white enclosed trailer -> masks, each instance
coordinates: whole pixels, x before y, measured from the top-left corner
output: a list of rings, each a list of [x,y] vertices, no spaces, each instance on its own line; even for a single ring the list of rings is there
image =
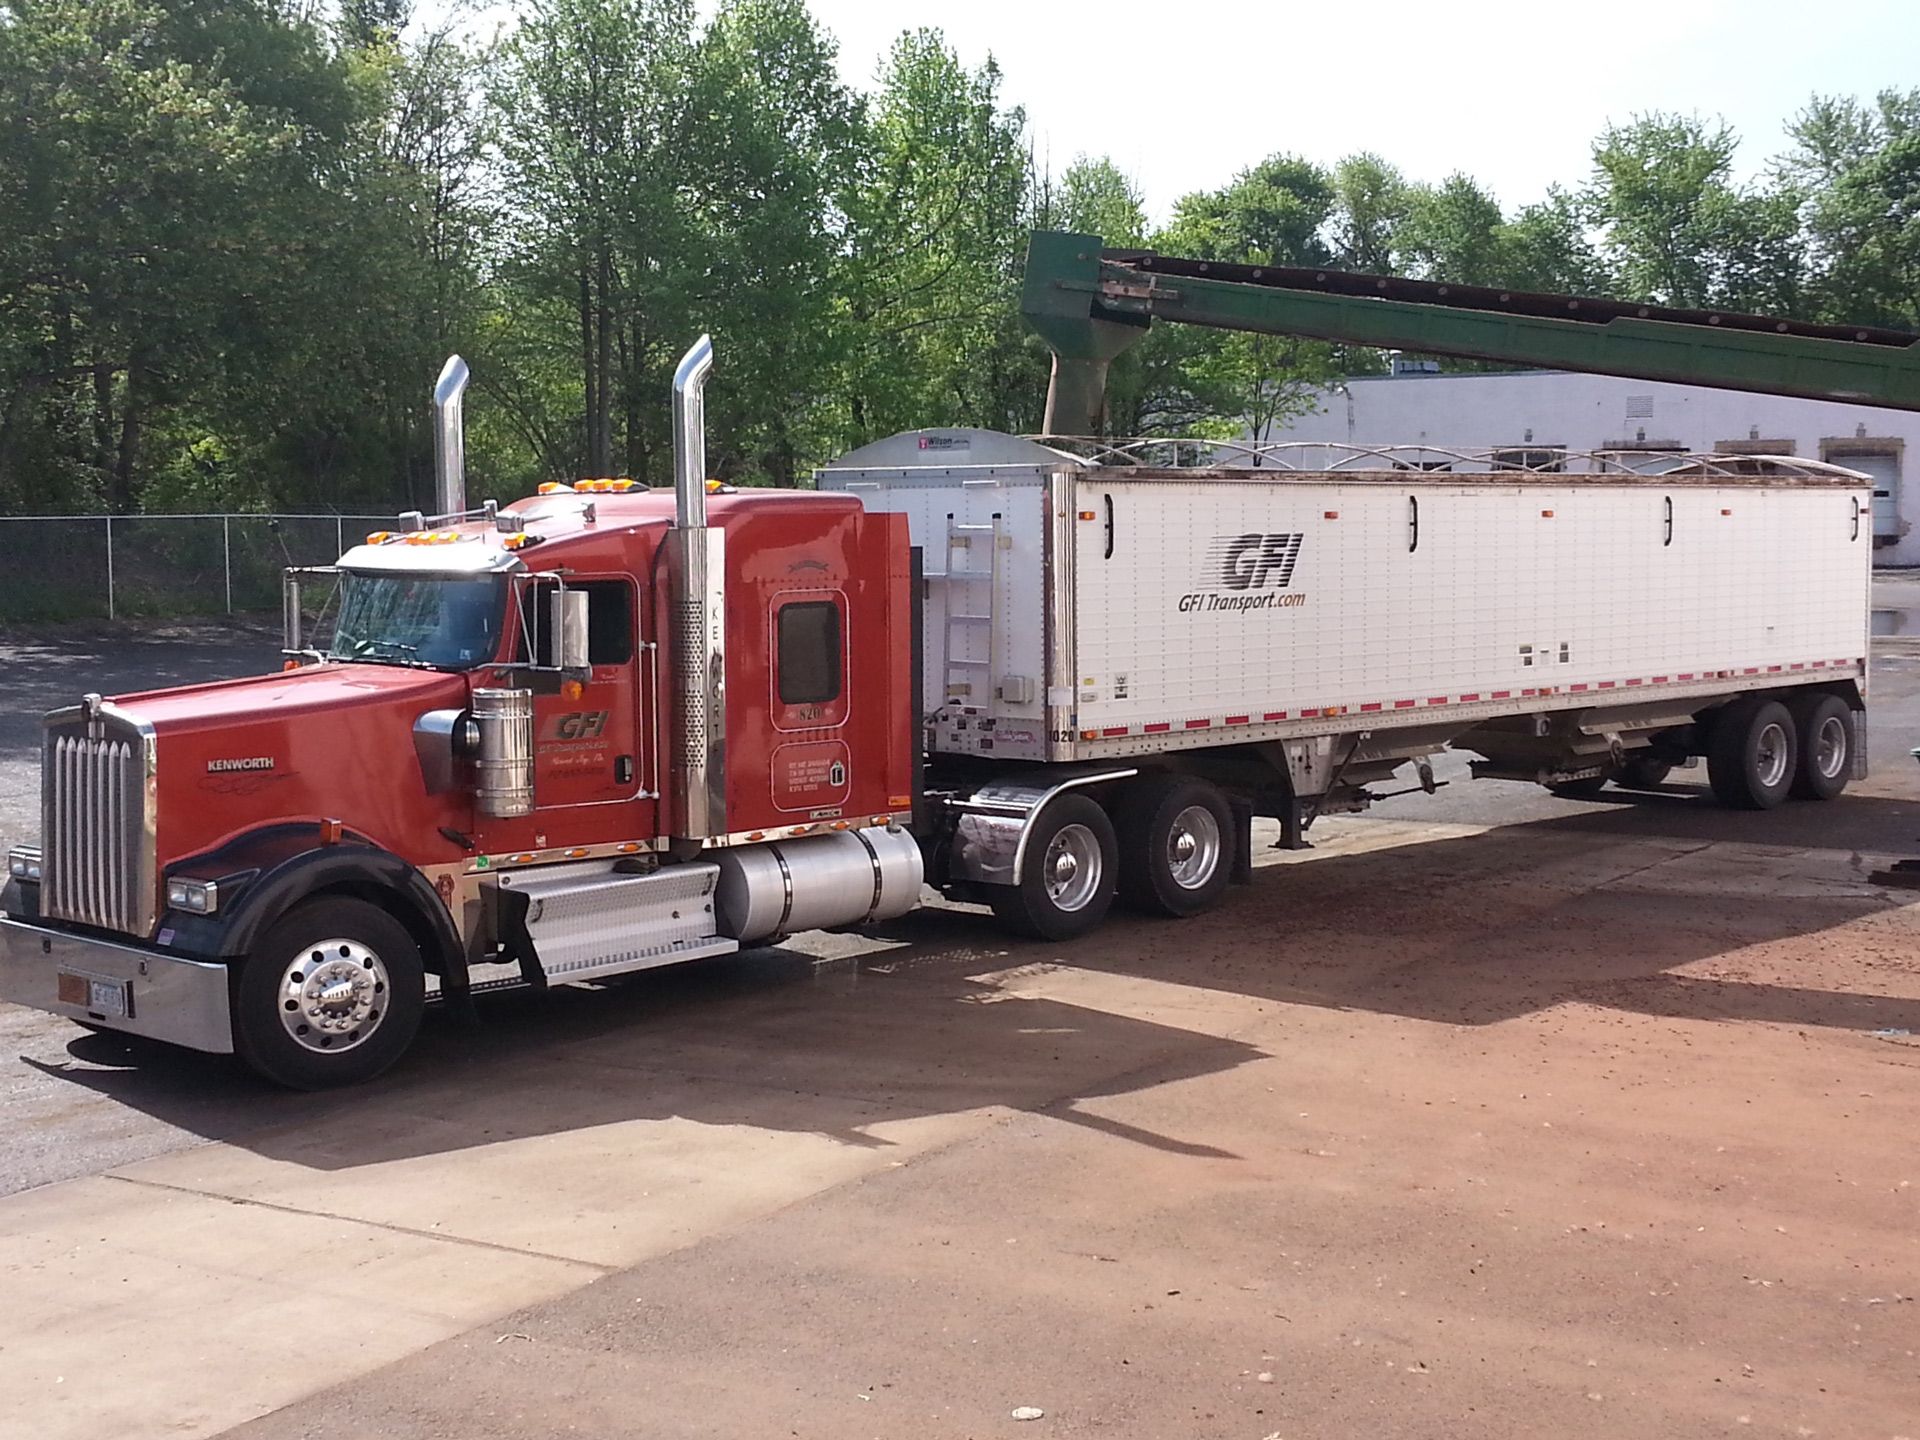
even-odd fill
[[[1318,813],[1364,807],[1375,784],[1411,760],[1430,786],[1425,756],[1451,745],[1482,755],[1475,772],[1574,789],[1659,782],[1668,767],[1706,755],[1716,792],[1731,805],[1765,809],[1793,793],[1828,798],[1862,766],[1869,621],[1871,486],[1866,476],[1832,466],[1772,457],[1661,457],[1662,474],[1640,473],[1618,457],[1540,454],[1552,470],[1519,469],[1524,459],[1273,446],[1245,467],[1113,464],[991,431],[948,429],[905,433],[858,450],[819,474],[818,483],[907,516],[923,566],[922,677],[931,794],[954,812],[952,872],[1002,903],[1020,882],[1042,813],[1066,786],[1113,812],[1121,883],[1166,892],[1155,846],[1191,851],[1195,840],[1130,814],[1125,792],[1209,789],[1230,822],[1216,852],[1217,869],[1243,862],[1247,816],[1277,815],[1293,843]],[[1015,915],[1048,934],[1059,917]],[[1153,855],[1128,857],[1129,834]]]

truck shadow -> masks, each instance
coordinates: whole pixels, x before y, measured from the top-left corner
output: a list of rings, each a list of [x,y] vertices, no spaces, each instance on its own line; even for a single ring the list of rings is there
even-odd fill
[[[478,1026],[432,1016],[413,1055],[394,1075],[350,1093],[296,1097],[268,1090],[219,1060],[88,1034],[68,1046],[79,1067],[43,1067],[177,1126],[303,1166],[331,1170],[627,1121],[665,1118],[804,1131],[875,1147],[884,1122],[991,1107],[1040,1112],[1177,1154],[1230,1158],[1176,1136],[1131,1130],[1076,1111],[1076,1103],[1233,1068],[1267,1053],[1233,1035],[1255,1023],[1246,1001],[1389,1014],[1446,1026],[1488,1027],[1570,1003],[1687,1021],[1920,1033],[1920,977],[1895,962],[1911,948],[1906,930],[1872,922],[1911,898],[1870,884],[1869,873],[1911,843],[1920,805],[1868,796],[1741,817],[1681,794],[1423,842],[1416,827],[1388,826],[1374,849],[1363,821],[1322,853],[1262,868],[1215,913],[1187,922],[1121,919],[1067,946],[1005,941],[981,913],[925,908],[867,937],[885,947],[839,961],[782,948],[633,977],[617,985],[483,998]],[[1794,983],[1816,952],[1823,979],[1834,989]],[[1852,926],[1859,939],[1794,944]]]

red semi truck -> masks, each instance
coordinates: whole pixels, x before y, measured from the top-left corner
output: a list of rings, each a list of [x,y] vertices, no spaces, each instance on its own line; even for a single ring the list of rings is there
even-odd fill
[[[1720,798],[1748,809],[1836,794],[1862,761],[1870,502],[1863,477],[1828,467],[1750,460],[1677,464],[1665,475],[1370,465],[1290,474],[1095,465],[1052,446],[974,431],[921,431],[855,454],[809,491],[733,490],[706,480],[701,395],[712,351],[703,337],[675,376],[675,493],[604,480],[552,486],[507,508],[466,506],[459,440],[464,365],[451,361],[437,393],[441,516],[412,516],[340,557],[328,650],[302,644],[302,573],[288,577],[289,668],[275,675],[83,701],[46,717],[41,840],[12,849],[0,911],[0,999],[244,1060],[274,1081],[307,1088],[365,1080],[401,1056],[421,1023],[430,981],[460,1004],[476,966],[510,963],[526,985],[572,983],[725,953],[803,930],[861,925],[909,911],[926,885],[990,905],[1015,931],[1056,940],[1086,933],[1118,898],[1171,917],[1205,911],[1247,867],[1251,817],[1277,816],[1291,844],[1317,814],[1365,806],[1369,784],[1453,744],[1476,752],[1486,772],[1564,787],[1646,782],[1703,754]],[[1666,622],[1697,597],[1744,575],[1756,594],[1678,628]]]

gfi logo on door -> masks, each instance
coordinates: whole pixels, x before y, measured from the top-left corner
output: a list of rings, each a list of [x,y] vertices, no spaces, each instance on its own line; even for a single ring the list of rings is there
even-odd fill
[[[600,738],[603,734],[610,714],[605,710],[562,713],[554,717],[548,729],[547,739],[566,741],[588,740]]]

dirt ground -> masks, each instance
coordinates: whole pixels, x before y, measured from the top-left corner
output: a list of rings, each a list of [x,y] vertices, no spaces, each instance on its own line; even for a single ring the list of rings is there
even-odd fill
[[[418,1054],[385,1081],[343,1096],[268,1093],[214,1059],[125,1044],[0,1006],[0,1401],[0,1435],[330,1437],[1277,1437],[1574,1435],[1920,1437],[1920,896],[1874,879],[1891,859],[1920,852],[1920,644],[1893,638],[1876,661],[1873,779],[1841,801],[1743,817],[1717,809],[1688,774],[1664,795],[1578,804],[1487,781],[1324,824],[1310,853],[1262,852],[1256,878],[1214,915],[1182,924],[1123,919],[1068,947],[1005,942],[977,911],[936,907],[858,939],[824,938],[606,988],[490,1002],[478,1030],[431,1022]],[[7,721],[0,725],[0,833],[25,813]],[[69,685],[0,650],[25,694]],[[218,668],[259,642],[201,637]]]

